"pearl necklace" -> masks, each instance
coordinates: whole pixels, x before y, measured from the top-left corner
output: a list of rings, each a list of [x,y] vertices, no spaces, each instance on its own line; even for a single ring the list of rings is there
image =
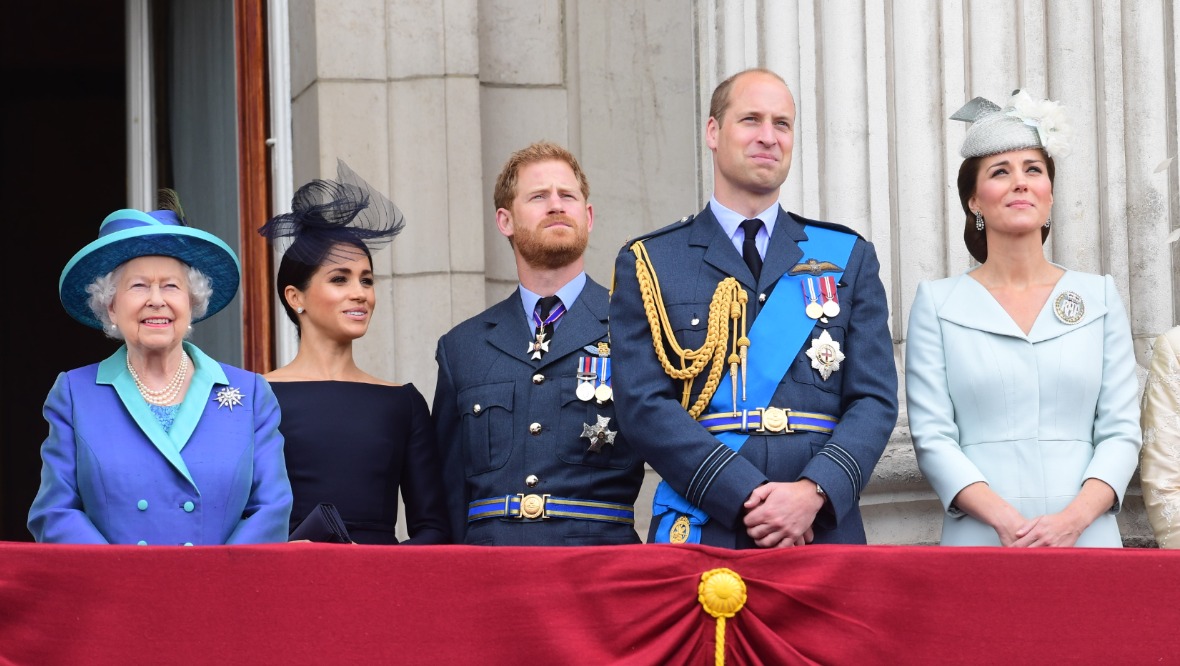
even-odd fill
[[[189,357],[182,350],[182,358],[176,373],[168,384],[162,390],[153,390],[146,386],[132,365],[129,353],[126,360],[128,369],[142,397],[150,404],[160,406],[165,406],[173,404],[178,396],[187,376]]]

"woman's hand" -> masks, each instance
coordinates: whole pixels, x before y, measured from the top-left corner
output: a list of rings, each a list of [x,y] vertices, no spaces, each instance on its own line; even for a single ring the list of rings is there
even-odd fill
[[[1081,535],[1090,524],[1113,507],[1117,497],[1113,489],[1107,483],[1095,478],[1090,478],[1085,481],[1077,497],[1061,512],[1041,516],[1029,521],[1017,531],[1017,541],[1011,545],[1018,547],[1067,547],[1074,546]]]
[[[1017,538],[1015,542],[1009,545],[1016,547],[1069,547],[1074,545],[1089,523],[1078,520],[1067,511],[1040,516],[1029,521],[1020,527],[1016,533]]]

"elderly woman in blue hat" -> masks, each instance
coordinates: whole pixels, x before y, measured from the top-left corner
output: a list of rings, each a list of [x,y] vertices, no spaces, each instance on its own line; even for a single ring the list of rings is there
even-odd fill
[[[1121,547],[1122,543],[1116,518],[1135,468],[1141,443],[1135,362],[1128,319],[1112,277],[1074,271],[1048,261],[1041,246],[1056,223],[1051,218],[1056,159],[1069,154],[1069,122],[1062,104],[1017,91],[1004,107],[976,97],[951,118],[972,123],[962,143],[958,190],[965,217],[964,241],[979,266],[961,275],[919,284],[909,319],[905,366],[909,422],[919,467],[941,500],[945,512],[941,541],[945,545]]]
[[[73,318],[124,343],[112,356],[98,363],[59,374],[43,408],[50,432],[43,445],[41,486],[29,512],[28,527],[38,543],[174,545],[248,544],[286,541],[292,496],[284,461],[279,406],[268,384],[260,375],[215,361],[185,339],[194,324],[222,310],[237,293],[240,271],[237,257],[225,243],[209,233],[186,225],[174,196],[164,209],[148,212],[126,209],[113,212],[100,225],[98,239],[80,250],[67,264],[58,283],[62,304]]]

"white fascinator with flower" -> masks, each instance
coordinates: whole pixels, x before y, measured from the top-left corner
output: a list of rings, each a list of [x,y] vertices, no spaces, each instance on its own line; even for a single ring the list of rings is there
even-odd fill
[[[957,111],[950,119],[971,122],[960,151],[962,157],[967,158],[991,155],[1016,150],[1042,148],[1052,158],[1066,157],[1070,152],[1073,130],[1064,106],[1056,101],[1046,99],[1036,100],[1024,90],[1016,90],[1004,108],[982,97],[976,97]]]

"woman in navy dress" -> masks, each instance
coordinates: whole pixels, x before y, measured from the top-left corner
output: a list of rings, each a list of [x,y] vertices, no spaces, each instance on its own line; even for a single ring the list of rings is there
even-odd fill
[[[285,456],[294,496],[291,526],[296,527],[323,502],[337,508],[354,543],[395,544],[399,489],[404,503],[408,543],[433,544],[449,542],[440,470],[427,403],[415,385],[389,383],[362,370],[354,360],[353,343],[367,332],[377,302],[371,252],[389,242],[404,226],[404,217],[392,203],[340,162],[337,181],[315,180],[301,187],[293,198],[292,212],[274,217],[259,231],[273,242],[289,238],[275,281],[280,302],[299,332],[299,351],[290,363],[266,375],[278,399],[282,415],[280,427],[286,441]]]

